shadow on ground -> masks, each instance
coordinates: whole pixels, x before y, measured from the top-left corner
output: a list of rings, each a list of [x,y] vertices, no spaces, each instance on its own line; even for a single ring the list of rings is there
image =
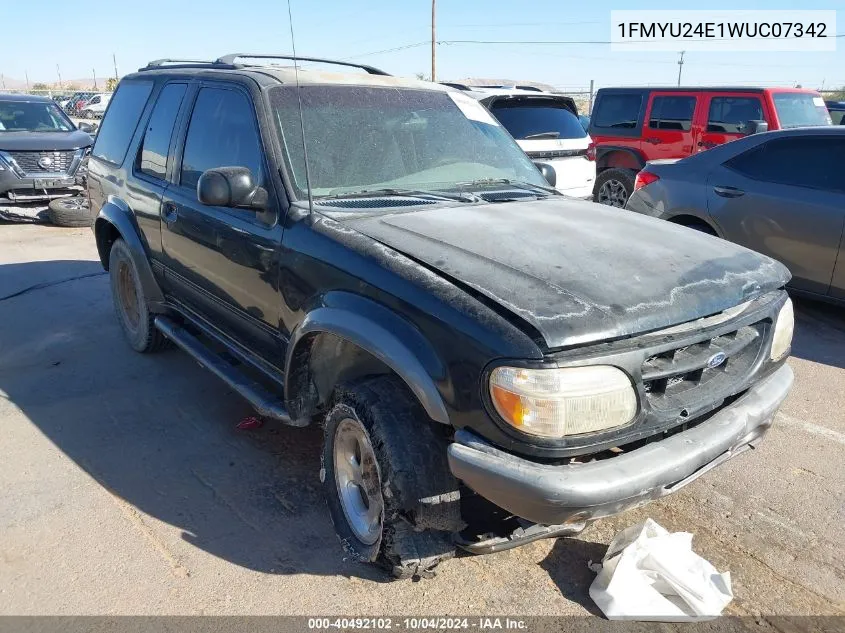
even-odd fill
[[[357,576],[379,581],[387,579],[379,570],[347,560],[331,525],[319,484],[321,433],[319,428],[296,429],[268,424],[255,431],[236,430],[237,422],[253,412],[241,399],[177,349],[151,355],[137,355],[124,343],[113,314],[107,278],[96,261],[52,261],[0,265],[0,391],[63,452],[113,495],[155,519],[179,528],[183,540],[231,563],[262,572],[284,574],[306,573]]]
[[[838,368],[845,368],[845,307],[804,299],[794,299],[796,324],[792,348],[792,356]]]

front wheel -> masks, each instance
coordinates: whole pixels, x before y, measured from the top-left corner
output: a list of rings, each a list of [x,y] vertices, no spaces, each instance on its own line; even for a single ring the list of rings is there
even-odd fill
[[[339,388],[326,418],[321,479],[333,523],[343,546],[357,561],[378,563],[398,578],[428,576],[441,561],[453,557],[456,550],[450,535],[462,528],[458,484],[448,469],[444,441],[436,434],[423,410],[401,380],[389,376],[371,378],[351,386]]]
[[[597,177],[594,189],[594,200],[599,203],[619,208],[624,208],[634,189],[635,174],[632,170],[620,168],[612,168],[601,172]]]

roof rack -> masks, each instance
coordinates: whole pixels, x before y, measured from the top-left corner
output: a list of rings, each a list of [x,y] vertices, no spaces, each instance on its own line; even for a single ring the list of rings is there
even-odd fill
[[[233,53],[225,55],[215,60],[214,64],[235,67],[239,67],[248,66],[248,64],[236,64],[235,60],[240,58],[251,59],[277,59],[299,61],[316,62],[358,68],[364,70],[369,74],[378,75],[389,76],[389,73],[377,68],[367,65],[350,62],[329,59],[286,55],[262,54]]]
[[[440,84],[460,90],[465,91],[471,91],[471,87],[467,85],[459,83],[453,82],[439,82]]]
[[[172,58],[161,58],[149,62],[143,69],[150,69],[173,65],[213,65],[215,62],[208,60],[178,59]]]

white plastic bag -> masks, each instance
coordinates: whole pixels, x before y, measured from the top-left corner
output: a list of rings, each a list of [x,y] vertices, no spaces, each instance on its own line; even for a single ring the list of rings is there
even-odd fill
[[[610,620],[621,619],[659,621],[678,621],[705,620],[717,617],[733,597],[729,572],[720,573],[707,561],[692,551],[692,533],[670,533],[650,518],[642,523],[628,528],[616,535],[610,544],[601,564],[593,566],[594,570],[600,569],[589,591],[590,596]]]

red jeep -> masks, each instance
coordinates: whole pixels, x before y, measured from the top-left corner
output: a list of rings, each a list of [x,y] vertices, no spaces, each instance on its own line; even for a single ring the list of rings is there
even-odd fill
[[[597,174],[594,189],[594,201],[623,208],[634,187],[635,174],[650,160],[681,158],[754,132],[804,126],[831,125],[831,119],[821,95],[816,91],[797,88],[699,88],[605,88],[598,90],[588,131],[596,147]]]

